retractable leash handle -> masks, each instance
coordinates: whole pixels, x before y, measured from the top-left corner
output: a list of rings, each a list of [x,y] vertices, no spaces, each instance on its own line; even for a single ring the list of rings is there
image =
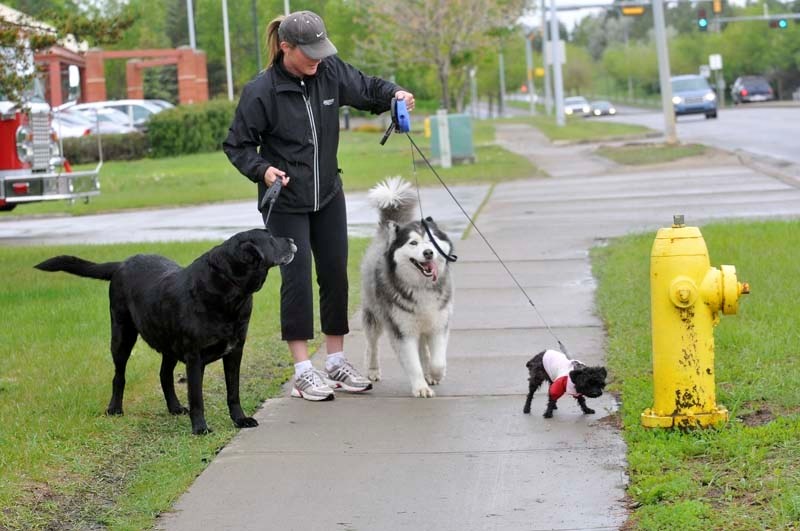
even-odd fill
[[[269,202],[269,206],[267,214],[264,220],[265,227],[268,228],[267,223],[272,209],[277,198],[281,191],[282,185],[280,178],[276,178],[272,185],[268,188],[261,201],[258,209],[262,212],[268,201]]]
[[[392,132],[396,131],[406,133],[410,131],[410,115],[406,105],[405,100],[394,98],[392,98],[390,111],[391,115],[391,123],[384,134],[379,144],[383,146],[388,139]]]

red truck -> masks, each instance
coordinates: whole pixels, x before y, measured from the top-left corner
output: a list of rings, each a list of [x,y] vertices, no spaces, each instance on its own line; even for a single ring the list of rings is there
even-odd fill
[[[4,99],[0,96],[0,211],[8,211],[23,203],[53,200],[86,200],[100,193],[99,172],[102,161],[92,171],[72,171],[67,160],[62,155],[62,145],[51,126],[51,109],[49,104],[34,97],[22,105]]]

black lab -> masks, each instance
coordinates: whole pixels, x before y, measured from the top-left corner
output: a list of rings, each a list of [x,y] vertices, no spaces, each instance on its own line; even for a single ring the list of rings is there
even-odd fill
[[[245,415],[240,405],[239,390],[240,365],[252,309],[253,294],[261,289],[271,267],[290,263],[297,249],[290,238],[275,238],[263,228],[239,233],[202,255],[185,268],[162,256],[139,254],[122,261],[97,264],[74,256],[57,256],[34,266],[42,271],[62,271],[84,277],[110,281],[111,351],[115,367],[111,398],[107,411],[109,415],[122,415],[126,365],[139,334],[155,350],[162,354],[160,379],[168,410],[173,414],[189,414],[194,435],[211,432],[206,423],[202,391],[205,366],[221,358],[223,362],[230,416],[237,427],[255,427],[258,421]],[[179,360],[186,365],[189,405],[188,411],[179,401],[175,393],[173,372]]]

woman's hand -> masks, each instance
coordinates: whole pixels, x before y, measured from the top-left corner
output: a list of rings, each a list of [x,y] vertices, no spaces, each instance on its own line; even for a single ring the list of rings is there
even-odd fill
[[[413,110],[415,105],[415,101],[414,96],[412,93],[402,90],[398,90],[395,94],[395,98],[399,100],[405,100],[406,107],[409,112]]]
[[[276,180],[280,178],[282,182],[282,186],[287,186],[289,182],[290,178],[286,174],[286,173],[275,167],[271,166],[267,168],[264,177],[264,181],[267,187],[271,186]]]

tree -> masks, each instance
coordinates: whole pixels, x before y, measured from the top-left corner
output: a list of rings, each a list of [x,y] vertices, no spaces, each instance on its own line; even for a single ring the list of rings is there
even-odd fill
[[[388,2],[380,0],[357,0],[357,6],[364,14],[363,24],[372,30],[371,35],[357,43],[363,54],[395,72],[405,65],[430,65],[435,69],[441,104],[444,108],[449,108],[452,100],[450,85],[456,76],[465,76],[465,66],[487,49],[496,49],[497,42],[490,34],[492,29],[513,27],[522,12],[523,0],[505,0],[490,2],[483,0],[412,0],[404,2]]]
[[[71,36],[78,42],[87,42],[90,46],[113,42],[119,39],[125,30],[133,24],[133,18],[127,11],[125,5],[113,0],[107,0],[102,10],[96,6],[72,0],[29,0],[17,3],[32,10],[41,21],[36,20],[32,16],[22,13],[7,19],[0,17],[0,86],[0,92],[14,100],[20,100],[36,73],[33,67],[33,54],[54,44],[60,39]]]

